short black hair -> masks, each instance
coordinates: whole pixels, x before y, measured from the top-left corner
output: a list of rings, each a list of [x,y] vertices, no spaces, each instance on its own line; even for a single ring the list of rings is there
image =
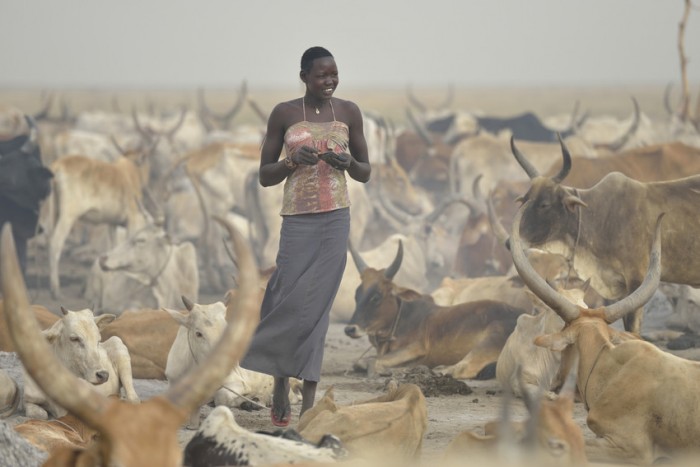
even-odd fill
[[[313,61],[318,58],[329,57],[333,58],[333,56],[328,50],[324,48],[319,46],[315,46],[307,49],[303,54],[301,58],[301,70],[306,72],[310,71],[313,65]]]

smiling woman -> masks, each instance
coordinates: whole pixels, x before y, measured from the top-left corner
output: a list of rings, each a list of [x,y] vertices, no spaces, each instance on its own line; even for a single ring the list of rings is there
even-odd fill
[[[259,178],[263,186],[275,185],[285,181],[281,214],[283,218],[276,269],[268,283],[262,306],[260,323],[248,353],[241,363],[242,367],[276,376],[271,416],[274,426],[288,426],[291,416],[288,377],[304,379],[301,414],[312,407],[321,370],[325,337],[328,329],[330,311],[344,271],[350,223],[349,208],[350,203],[345,174],[362,183],[369,180],[370,168],[361,112],[355,103],[333,97],[339,82],[338,70],[334,57],[324,47],[311,47],[302,55],[300,77],[306,88],[305,96],[276,105],[268,121],[266,138],[262,148]],[[284,148],[285,158],[279,158]]]

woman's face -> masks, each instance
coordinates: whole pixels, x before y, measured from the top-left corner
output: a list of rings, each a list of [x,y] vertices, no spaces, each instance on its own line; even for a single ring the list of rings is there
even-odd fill
[[[339,83],[338,70],[334,58],[330,57],[316,58],[309,72],[302,72],[301,78],[306,84],[307,94],[320,99],[330,99]]]

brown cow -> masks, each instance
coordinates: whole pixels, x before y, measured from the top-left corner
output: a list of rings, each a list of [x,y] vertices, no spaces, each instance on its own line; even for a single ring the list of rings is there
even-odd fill
[[[574,266],[580,277],[591,280],[592,287],[608,300],[616,300],[628,295],[641,283],[645,273],[648,256],[645,246],[650,240],[652,233],[650,227],[661,212],[668,213],[660,236],[664,251],[661,280],[700,287],[700,255],[697,251],[697,233],[700,229],[700,219],[697,215],[697,208],[700,204],[700,175],[668,181],[642,183],[617,172],[610,173],[590,189],[577,189],[562,185],[571,168],[571,157],[565,144],[561,142],[563,165],[559,173],[551,177],[542,176],[517,148],[511,139],[512,151],[517,161],[531,179],[531,187],[521,200],[531,202],[520,208],[523,212],[520,233],[528,245],[563,254],[574,259]],[[641,329],[642,307],[634,313],[624,316],[625,329],[638,334]]]
[[[15,352],[15,347],[6,324],[5,309],[5,305],[4,300],[0,299],[0,351],[7,352]],[[53,313],[43,306],[39,305],[31,305],[31,309],[38,322],[41,329],[43,330],[54,324],[59,318],[59,316]]]
[[[8,326],[17,346],[18,353],[29,373],[48,395],[80,420],[100,433],[98,442],[85,451],[62,450],[54,453],[46,465],[119,465],[160,467],[182,465],[183,455],[178,439],[178,429],[185,421],[190,413],[211,397],[235,363],[243,356],[258,321],[257,292],[257,273],[250,248],[240,234],[231,227],[230,232],[240,267],[240,295],[229,303],[227,310],[229,325],[207,361],[193,369],[165,393],[140,404],[131,404],[103,397],[62,367],[50,351],[46,342],[39,337],[40,330],[30,311],[26,291],[15,252],[10,226],[6,225],[3,229],[0,244],[0,265],[3,295],[5,299]]]
[[[487,300],[456,304],[452,306],[437,306],[430,295],[422,295],[412,290],[398,286],[391,281],[401,265],[403,249],[400,243],[397,256],[387,269],[377,270],[369,267],[359,258],[354,258],[360,272],[362,281],[356,292],[356,309],[345,331],[349,337],[358,338],[366,332],[377,352],[376,370],[380,371],[384,367],[418,364],[430,367],[463,363],[453,376],[457,378],[474,378],[486,367],[495,362],[508,336],[514,328],[518,317],[524,310],[513,307],[505,303]]]
[[[301,417],[297,429],[302,437],[313,443],[318,443],[324,435],[331,434],[339,438],[351,456],[371,459],[380,456],[387,458],[413,459],[420,454],[423,439],[427,426],[427,408],[426,401],[419,387],[413,384],[396,385],[392,382],[384,395],[346,406],[338,406],[334,400],[333,387],[329,389],[321,400]]]
[[[631,294],[614,304],[594,309],[590,309],[573,304],[561,296],[533,271],[524,255],[518,229],[523,211],[519,211],[514,222],[511,243],[514,263],[525,283],[540,299],[561,316],[566,323],[562,331],[540,336],[535,340],[535,344],[557,351],[575,352],[579,354],[578,387],[582,399],[588,410],[587,425],[599,437],[587,442],[588,458],[611,459],[625,462],[650,464],[661,456],[700,449],[700,395],[697,390],[697,382],[700,378],[700,363],[686,360],[664,352],[653,345],[640,339],[632,339],[621,342],[608,325],[645,304],[653,295],[658,286],[661,274],[662,214],[656,221],[647,272],[640,286]]]
[[[54,420],[41,420],[31,419],[15,426],[14,429],[25,439],[38,448],[50,454],[55,451],[68,449],[73,450],[83,450],[90,446],[95,440],[97,436],[97,432],[72,415],[66,415]]]

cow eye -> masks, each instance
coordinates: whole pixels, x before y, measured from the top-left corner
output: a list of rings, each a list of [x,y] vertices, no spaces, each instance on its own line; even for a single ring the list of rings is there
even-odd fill
[[[195,334],[197,338],[202,338],[203,336],[202,332],[198,331],[197,330]]]
[[[548,209],[551,205],[552,204],[547,201],[544,201],[540,203],[539,206],[540,209]]]
[[[379,294],[375,294],[371,296],[370,302],[373,304],[378,304],[381,300],[381,295]]]
[[[78,343],[80,342],[80,338],[77,336],[72,336],[69,338],[71,342],[75,342]]]

